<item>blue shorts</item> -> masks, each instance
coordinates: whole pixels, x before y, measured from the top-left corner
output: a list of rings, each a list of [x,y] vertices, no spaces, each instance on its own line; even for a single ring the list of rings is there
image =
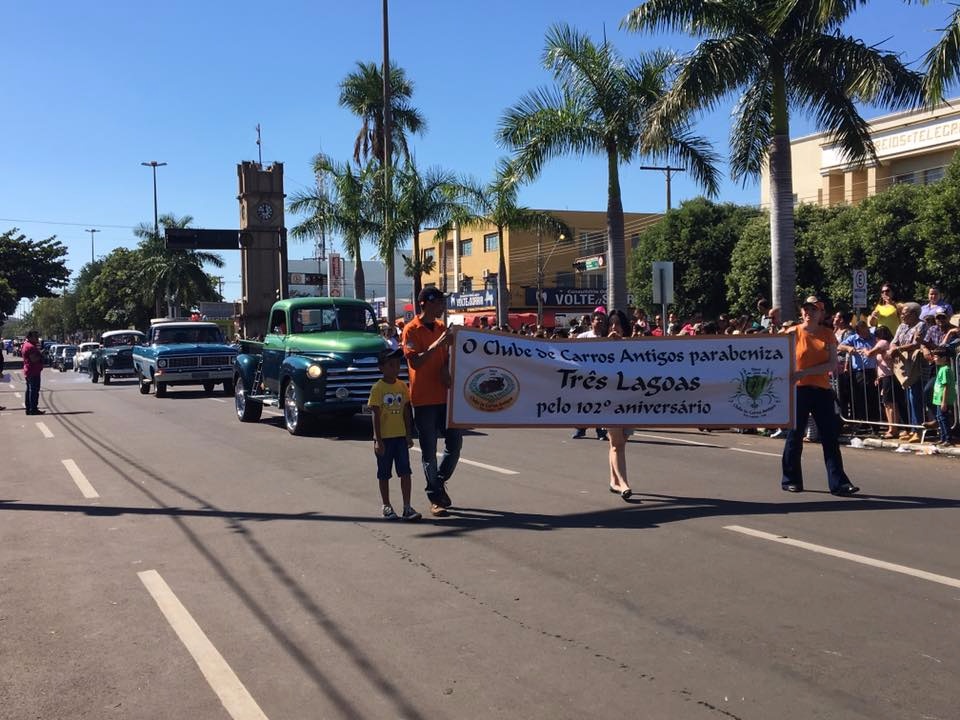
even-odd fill
[[[398,477],[407,476],[411,474],[409,455],[409,450],[406,437],[383,438],[384,451],[382,455],[376,455],[378,469],[377,474],[378,480],[388,480],[391,476],[391,469],[395,466]]]

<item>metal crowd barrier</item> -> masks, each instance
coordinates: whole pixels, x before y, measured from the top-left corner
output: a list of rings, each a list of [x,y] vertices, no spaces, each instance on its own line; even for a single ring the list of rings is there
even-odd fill
[[[845,366],[845,371],[831,375],[831,381],[840,411],[840,419],[855,433],[859,427],[861,432],[875,427],[878,431],[892,427],[920,434],[921,442],[926,441],[926,434],[932,430],[936,434],[938,429],[912,425],[905,421],[909,416],[907,406],[906,392],[895,377],[892,382],[893,393],[898,422],[888,424],[880,395],[880,389],[876,382],[876,370],[854,371],[842,353],[840,360]],[[952,410],[952,430],[956,431],[960,422],[960,346],[952,361],[955,381],[955,400]],[[917,381],[926,384],[930,376],[924,373]],[[930,406],[929,397],[924,393],[924,411]]]

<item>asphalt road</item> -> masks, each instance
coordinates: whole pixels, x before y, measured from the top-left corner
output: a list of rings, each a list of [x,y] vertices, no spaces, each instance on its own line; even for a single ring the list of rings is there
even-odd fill
[[[627,503],[607,491],[606,444],[553,429],[475,431],[465,438],[462,462],[448,488],[455,505],[449,517],[410,524],[381,519],[368,421],[361,417],[305,438],[290,437],[270,411],[256,426],[238,423],[230,398],[175,387],[165,399],[139,395],[134,381],[92,385],[86,375],[44,371],[41,418],[22,414],[22,381],[0,385],[0,449],[0,719],[153,718],[651,718],[678,719],[907,718],[951,720],[960,717],[960,521],[960,462],[955,458],[906,456],[870,449],[843,451],[848,472],[864,493],[855,499],[829,496],[817,445],[805,448],[806,493],[792,496],[779,491],[779,441],[755,436],[663,430],[638,430],[628,445],[629,474],[638,502]],[[426,512],[420,470],[414,464],[415,506]]]

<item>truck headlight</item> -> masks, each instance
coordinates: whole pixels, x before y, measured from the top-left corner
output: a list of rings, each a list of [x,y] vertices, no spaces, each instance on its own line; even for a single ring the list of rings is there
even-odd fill
[[[307,377],[312,380],[315,380],[323,376],[324,372],[322,365],[312,364],[307,368],[306,373]]]
[[[158,367],[163,368],[167,367],[167,360],[163,359],[159,359],[157,363]]]

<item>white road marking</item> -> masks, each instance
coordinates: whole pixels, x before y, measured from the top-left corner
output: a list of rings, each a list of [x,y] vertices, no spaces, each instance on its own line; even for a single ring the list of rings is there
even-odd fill
[[[85,498],[96,498],[100,496],[87,479],[77,465],[73,459],[65,459],[61,461]]]
[[[729,450],[736,452],[772,457],[776,457],[778,458],[782,456],[782,453],[773,453],[762,451],[751,450],[747,449],[730,447]]]
[[[506,475],[516,475],[520,472],[504,468],[462,458],[457,462],[477,467]],[[415,446],[412,449],[418,452],[422,452],[419,447]]]
[[[137,573],[165,617],[197,664],[201,672],[233,720],[268,720],[266,716],[237,676],[157,571],[150,570]]]
[[[47,426],[42,422],[37,422],[36,426],[46,438],[53,438],[54,436]]]
[[[831,556],[874,567],[906,575],[960,589],[960,579],[953,578],[933,573],[848,552],[785,537],[741,526],[731,525],[723,528],[746,535],[804,549],[813,552]]]
[[[217,398],[208,398],[216,402],[222,403],[226,403],[227,401],[223,399]]]

